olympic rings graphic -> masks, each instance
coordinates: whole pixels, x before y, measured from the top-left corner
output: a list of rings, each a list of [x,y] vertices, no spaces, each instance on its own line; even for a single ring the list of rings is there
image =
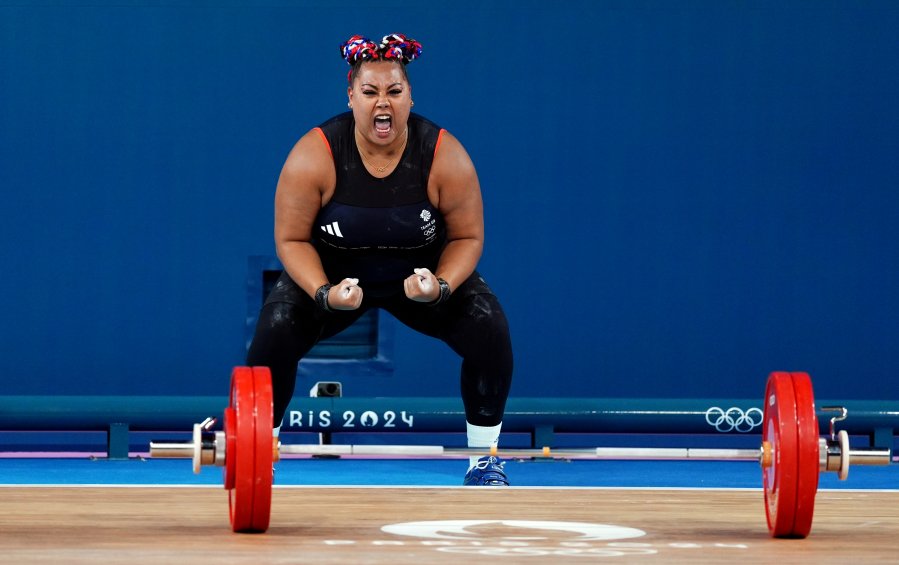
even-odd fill
[[[745,411],[737,407],[731,407],[725,410],[719,407],[715,406],[709,408],[706,412],[705,417],[708,424],[713,427],[719,432],[726,433],[734,430],[741,433],[746,433],[751,431],[761,425],[764,417],[761,409],[753,407]]]

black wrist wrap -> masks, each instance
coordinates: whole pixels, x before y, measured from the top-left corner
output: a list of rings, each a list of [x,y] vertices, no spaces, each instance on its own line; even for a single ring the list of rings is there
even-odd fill
[[[438,283],[440,292],[438,297],[434,301],[429,303],[429,305],[434,306],[443,303],[447,301],[451,295],[451,291],[449,285],[445,280],[441,278],[437,278]]]
[[[323,285],[316,290],[315,297],[315,302],[318,307],[322,310],[326,312],[332,312],[333,310],[329,307],[328,302],[328,295],[329,291],[334,285],[329,283]]]

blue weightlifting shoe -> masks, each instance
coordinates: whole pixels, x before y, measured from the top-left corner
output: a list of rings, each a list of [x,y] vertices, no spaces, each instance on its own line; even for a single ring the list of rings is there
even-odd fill
[[[463,486],[509,486],[509,482],[504,470],[505,461],[494,456],[484,456],[479,459],[475,467],[471,468],[467,473],[463,481]]]

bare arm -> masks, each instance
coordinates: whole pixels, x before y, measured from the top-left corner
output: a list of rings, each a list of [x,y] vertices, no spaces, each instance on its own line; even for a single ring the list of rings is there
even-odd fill
[[[459,141],[445,131],[433,162],[428,187],[429,198],[440,210],[446,223],[448,241],[438,262],[436,273],[431,273],[426,269],[416,269],[415,273],[404,281],[405,293],[410,299],[421,302],[432,302],[438,298],[440,291],[435,278],[444,278],[452,291],[464,282],[474,271],[482,253],[484,237],[483,208],[478,178],[472,161]]]
[[[275,199],[275,239],[277,254],[289,275],[310,297],[314,297],[317,289],[328,282],[319,255],[310,241],[314,222],[322,206],[332,195],[337,179],[330,153],[319,132],[312,130],[299,140],[287,158],[279,179]],[[329,292],[328,299],[330,306],[337,309],[356,309],[361,304],[362,293],[355,279],[346,279],[338,285],[339,292]]]
[[[440,258],[435,275],[446,280],[451,289],[455,289],[467,279],[475,269],[482,253],[484,241],[483,206],[479,183],[475,168],[469,156],[459,141],[446,131],[434,159],[429,185],[429,194],[443,215],[446,223],[448,242]]]

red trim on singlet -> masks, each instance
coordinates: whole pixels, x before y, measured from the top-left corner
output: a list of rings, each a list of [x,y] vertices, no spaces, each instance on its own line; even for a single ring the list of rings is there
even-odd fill
[[[333,161],[334,158],[333,153],[329,142],[326,136],[320,127],[315,127],[314,130],[318,131],[328,150],[332,158]]]
[[[443,134],[446,133],[447,130],[441,128],[439,132],[437,141],[435,145],[434,156],[436,156],[437,151],[439,148],[442,138]]]

